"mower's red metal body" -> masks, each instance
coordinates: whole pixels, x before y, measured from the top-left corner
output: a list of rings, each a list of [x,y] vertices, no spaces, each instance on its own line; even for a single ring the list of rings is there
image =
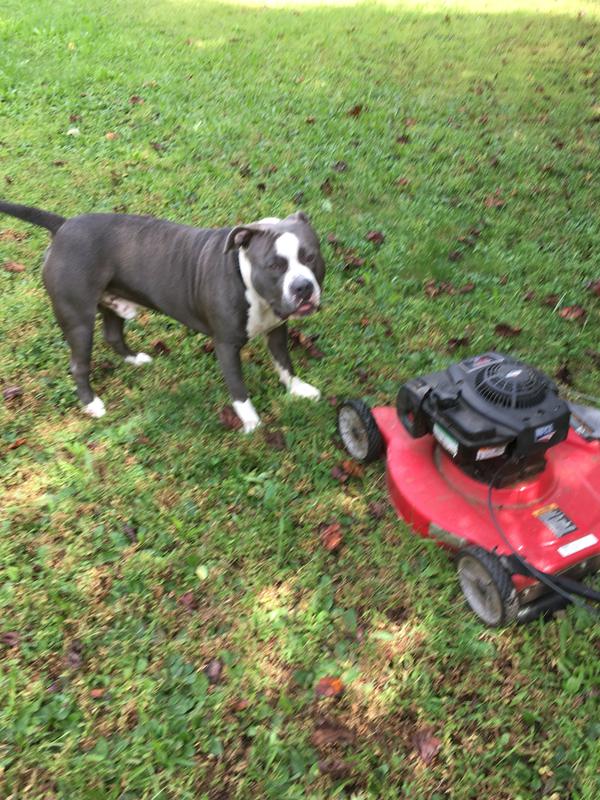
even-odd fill
[[[600,568],[600,442],[585,440],[571,429],[566,440],[546,451],[546,469],[530,480],[493,491],[492,499],[497,519],[518,554],[539,570],[548,574],[570,573],[579,566],[586,572]],[[493,524],[488,507],[488,487],[468,476],[458,468],[430,434],[416,440],[408,434],[393,407],[378,407],[371,410],[386,445],[387,481],[390,496],[397,513],[419,533],[453,549],[471,544],[510,557],[511,552]],[[514,586],[527,603],[544,589],[531,578],[516,574],[513,578]],[[576,526],[575,530],[559,537],[542,519],[548,511],[561,515]]]

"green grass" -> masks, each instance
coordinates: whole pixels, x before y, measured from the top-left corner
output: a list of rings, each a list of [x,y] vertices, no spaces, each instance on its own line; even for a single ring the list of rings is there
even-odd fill
[[[0,385],[20,385],[23,397],[0,406],[0,797],[12,798],[143,799],[306,798],[592,800],[600,796],[598,625],[574,608],[552,623],[486,631],[464,607],[449,557],[410,534],[390,510],[376,520],[368,504],[386,499],[381,462],[342,486],[330,474],[340,460],[332,405],[286,399],[260,341],[248,347],[245,368],[251,396],[268,429],[284,433],[287,449],[274,451],[260,431],[248,438],[221,428],[217,413],[228,400],[212,354],[203,353],[201,338],[150,312],[130,326],[130,340],[143,350],[159,339],[172,350],[143,371],[122,365],[97,337],[93,380],[110,413],[98,423],[81,417],[67,370],[67,354],[41,284],[39,269],[47,234],[3,216],[0,229],[27,233],[20,242],[0,233]],[[498,348],[519,354],[553,374],[566,363],[577,391],[598,396],[598,301],[585,285],[598,277],[598,222],[598,5],[591,2],[545,2],[263,6],[186,2],[5,0],[0,10],[0,195],[68,215],[113,209],[160,215],[191,224],[221,225],[292,212],[301,203],[322,236],[328,271],[324,310],[301,328],[320,335],[321,361],[294,351],[298,372],[330,397],[366,395],[373,402],[390,402],[402,380],[472,352]],[[354,740],[319,749],[310,739],[323,718],[346,724]],[[439,754],[426,766],[415,752],[414,736],[427,727],[442,741]],[[344,543],[337,556],[320,546],[318,526],[335,521],[343,525]],[[347,688],[340,700],[315,699],[314,684],[326,675],[341,677]],[[366,261],[363,267],[344,269],[344,257],[325,240],[329,232]],[[428,280],[475,285],[471,293],[426,295]],[[329,756],[348,762],[349,778],[322,774],[317,762]],[[214,657],[224,664],[220,682],[210,686],[202,669]],[[558,309],[577,304],[587,309],[583,322],[561,319]],[[514,339],[494,333],[499,322],[523,329]],[[364,239],[370,229],[385,232],[380,249]],[[26,264],[21,274],[3,271],[6,260]],[[463,337],[470,342],[449,354],[449,340]]]

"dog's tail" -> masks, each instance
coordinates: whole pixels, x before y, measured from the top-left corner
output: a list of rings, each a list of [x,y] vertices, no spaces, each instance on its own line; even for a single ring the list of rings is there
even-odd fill
[[[48,229],[54,235],[66,220],[66,218],[40,209],[35,207],[29,207],[0,200],[0,212],[8,214],[21,219],[25,221]]]

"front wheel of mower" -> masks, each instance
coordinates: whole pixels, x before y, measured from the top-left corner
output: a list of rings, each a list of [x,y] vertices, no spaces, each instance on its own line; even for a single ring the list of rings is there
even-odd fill
[[[347,400],[340,407],[338,411],[338,430],[344,445],[349,454],[357,461],[365,463],[370,462],[378,458],[383,450],[383,440],[372,413],[368,405],[361,400]]]
[[[509,573],[497,556],[477,546],[470,546],[460,551],[457,560],[457,573],[463,593],[471,610],[489,627],[503,627],[515,621],[519,608],[518,598]]]

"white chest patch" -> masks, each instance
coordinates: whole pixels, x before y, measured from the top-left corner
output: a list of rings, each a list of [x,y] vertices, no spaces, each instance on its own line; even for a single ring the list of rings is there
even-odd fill
[[[110,309],[116,314],[126,320],[130,320],[135,318],[139,312],[140,306],[132,302],[106,292],[101,295],[100,304]]]
[[[256,291],[253,285],[251,277],[251,266],[250,262],[242,248],[239,249],[239,256],[240,272],[246,288],[245,296],[249,305],[246,329],[248,338],[252,338],[256,336],[267,332],[277,327],[283,323],[283,320],[274,313],[270,306]]]

